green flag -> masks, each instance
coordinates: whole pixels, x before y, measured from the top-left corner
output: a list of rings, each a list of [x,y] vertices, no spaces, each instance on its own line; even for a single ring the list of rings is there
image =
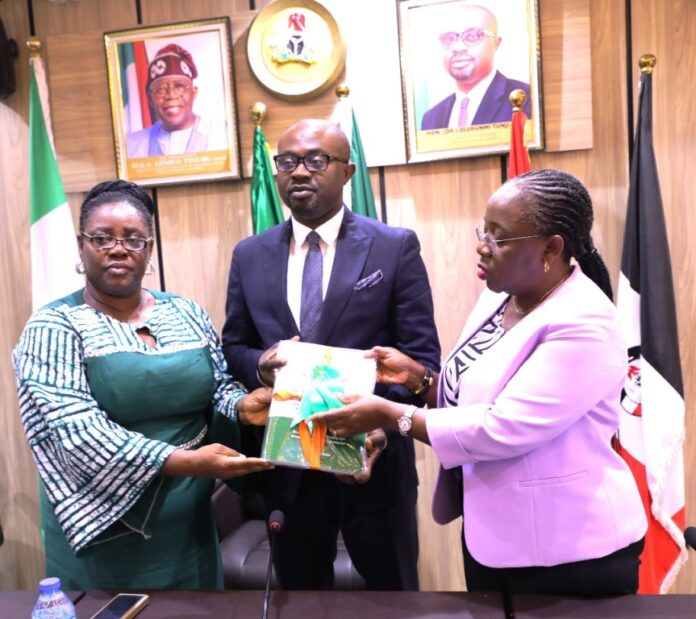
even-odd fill
[[[251,203],[253,230],[254,234],[258,234],[273,226],[283,222],[284,218],[279,199],[269,157],[269,148],[260,126],[256,126],[254,133],[253,160],[253,172],[251,188]]]
[[[343,193],[344,203],[355,213],[377,219],[373,194],[355,113],[347,96],[341,96],[333,115],[333,121],[340,127],[351,142],[351,160],[356,167],[350,186],[346,185]]]
[[[40,57],[30,58],[29,127],[29,170],[32,280],[32,301],[35,309],[49,302],[73,292],[84,285],[83,277],[78,275],[75,270],[78,254],[75,230],[60,175],[50,134],[50,119],[45,75]]]
[[[351,181],[351,187],[352,209],[355,213],[377,219],[373,194],[368,170],[366,164],[362,144],[354,110],[351,109],[352,132],[351,133],[351,160],[355,164],[356,169]]]

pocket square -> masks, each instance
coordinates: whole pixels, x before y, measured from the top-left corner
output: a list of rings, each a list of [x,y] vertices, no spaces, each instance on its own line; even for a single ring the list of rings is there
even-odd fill
[[[354,291],[358,291],[366,288],[373,287],[378,284],[383,280],[383,274],[381,268],[366,277],[360,280],[356,283],[354,287]]]

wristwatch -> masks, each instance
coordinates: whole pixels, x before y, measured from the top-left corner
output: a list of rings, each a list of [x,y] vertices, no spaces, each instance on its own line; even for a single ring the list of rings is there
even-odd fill
[[[419,408],[415,405],[410,405],[401,417],[397,421],[399,431],[402,436],[408,436],[412,428],[413,422],[412,418],[415,413]]]
[[[410,392],[415,395],[420,396],[424,396],[428,392],[431,387],[433,383],[433,372],[431,368],[427,366],[424,366],[425,369],[423,378],[417,387]]]

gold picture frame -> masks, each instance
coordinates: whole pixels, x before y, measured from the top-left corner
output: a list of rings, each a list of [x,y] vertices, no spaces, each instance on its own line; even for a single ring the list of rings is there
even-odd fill
[[[540,77],[539,20],[536,0],[398,0],[400,54],[408,162],[487,155],[509,152],[512,108],[508,98],[511,91],[519,87],[527,93],[525,139],[528,149],[540,149],[543,145]]]
[[[240,159],[230,21],[226,16],[203,20],[108,32],[104,35],[118,177],[144,185],[157,185],[240,177]]]

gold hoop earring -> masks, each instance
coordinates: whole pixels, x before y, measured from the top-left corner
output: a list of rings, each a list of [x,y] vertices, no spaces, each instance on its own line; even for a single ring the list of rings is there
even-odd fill
[[[85,272],[85,268],[83,263],[81,260],[75,263],[75,269],[76,273],[81,275],[86,273]]]
[[[544,273],[548,273],[550,269],[550,263],[547,257],[544,260],[543,267]]]

